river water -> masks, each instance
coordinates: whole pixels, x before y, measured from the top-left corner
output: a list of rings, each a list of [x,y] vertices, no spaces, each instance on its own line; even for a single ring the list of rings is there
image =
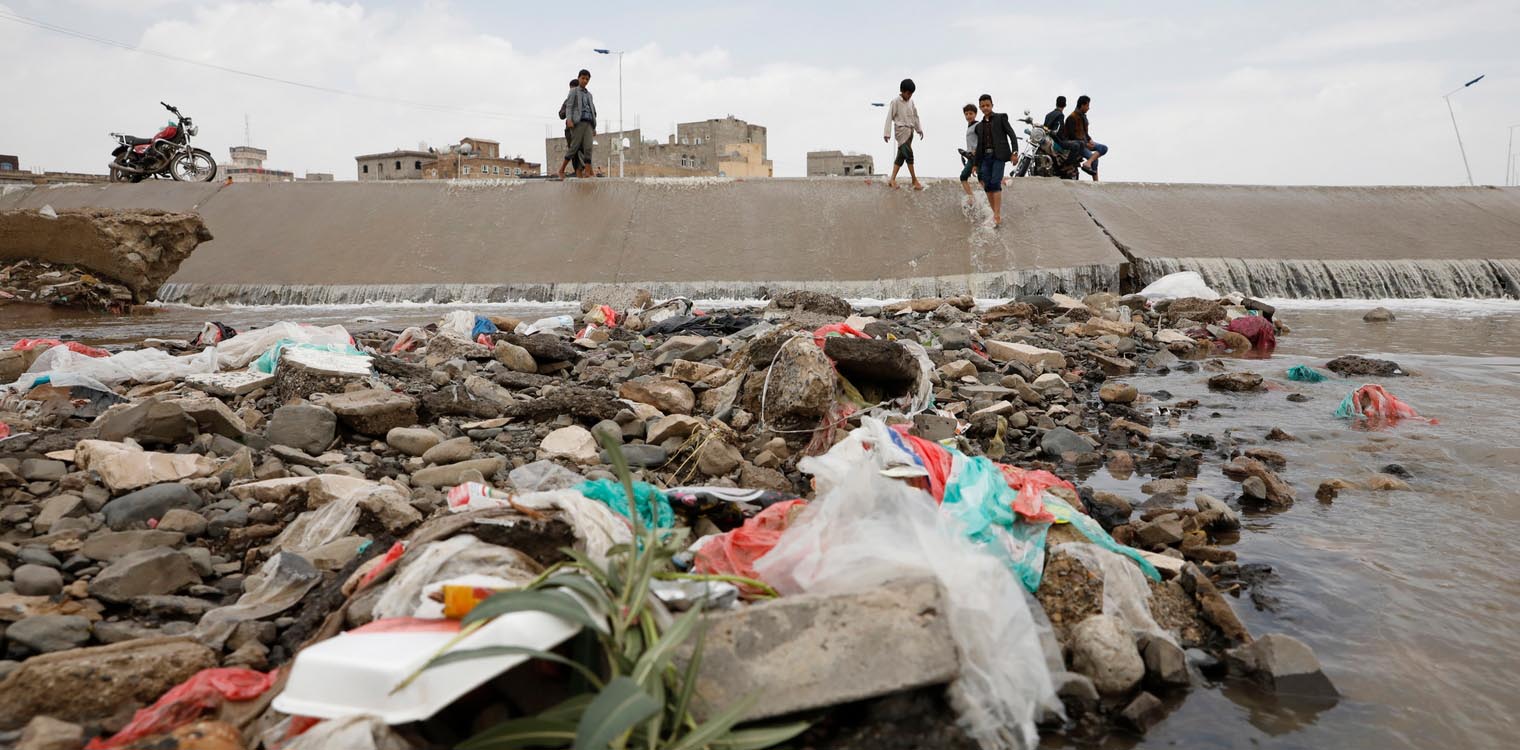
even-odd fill
[[[1141,393],[1169,392],[1172,399],[1200,399],[1201,405],[1173,426],[1157,425],[1156,434],[1204,433],[1279,450],[1290,460],[1284,475],[1298,490],[1298,504],[1280,513],[1249,513],[1236,549],[1242,563],[1266,563],[1274,573],[1233,604],[1253,633],[1286,632],[1310,644],[1344,697],[1332,706],[1288,705],[1237,682],[1202,686],[1169,703],[1172,713],[1141,740],[1111,735],[1101,747],[1346,748],[1514,747],[1520,738],[1520,582],[1513,560],[1520,552],[1520,454],[1514,405],[1520,402],[1520,301],[1384,301],[1398,316],[1391,324],[1365,324],[1359,317],[1375,303],[1281,301],[1279,314],[1292,328],[1270,360],[1229,360],[1229,368],[1259,370],[1274,387],[1264,394],[1209,393],[1204,372],[1135,377]],[[283,320],[393,328],[437,320],[448,308],[440,305],[387,305],[332,307],[162,307],[150,315],[110,318],[32,310],[0,319],[0,340],[65,333],[96,344],[138,341],[145,337],[191,338],[207,319],[245,329]],[[1285,368],[1300,363],[1317,366],[1348,352],[1395,360],[1417,376],[1376,381],[1438,424],[1409,421],[1383,431],[1362,430],[1332,415],[1341,398],[1360,382],[1335,378],[1320,384],[1290,383]],[[1315,487],[1327,479],[1364,480],[1390,463],[1409,471],[1409,491],[1344,490],[1329,504],[1315,500]],[[1207,464],[1193,488],[1232,502],[1239,486],[1220,475],[1217,460]],[[473,305],[479,311],[533,318],[570,310],[566,305]],[[1145,477],[1115,478],[1100,469],[1087,483],[1138,499]],[[1262,437],[1277,426],[1298,440],[1267,443]],[[1287,401],[1291,392],[1310,396],[1306,404]]]

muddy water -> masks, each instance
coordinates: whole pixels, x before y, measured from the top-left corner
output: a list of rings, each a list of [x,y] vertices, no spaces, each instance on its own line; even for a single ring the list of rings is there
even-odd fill
[[[1520,553],[1520,449],[1515,404],[1520,403],[1520,302],[1406,302],[1390,303],[1399,318],[1392,324],[1362,324],[1366,303],[1283,303],[1283,315],[1293,328],[1269,361],[1230,360],[1230,367],[1258,370],[1275,386],[1264,395],[1213,394],[1204,387],[1205,373],[1136,378],[1142,393],[1170,392],[1172,400],[1199,398],[1201,406],[1172,426],[1157,425],[1156,435],[1200,433],[1280,450],[1291,462],[1283,475],[1298,488],[1298,504],[1277,514],[1248,514],[1237,550],[1242,562],[1270,564],[1273,574],[1234,604],[1253,633],[1287,632],[1311,644],[1344,697],[1332,706],[1285,705],[1245,685],[1228,683],[1193,689],[1143,741],[1114,735],[1099,743],[1105,747],[1264,747],[1343,748],[1514,747],[1520,732],[1520,579],[1513,562]],[[67,333],[93,343],[129,342],[145,337],[190,338],[205,320],[220,320],[242,329],[285,320],[392,328],[435,321],[448,307],[430,305],[390,306],[167,308],[150,315],[113,318],[10,309],[0,315],[0,340]],[[1359,382],[1289,383],[1282,373],[1296,363],[1316,365],[1346,352],[1394,359],[1419,376],[1382,380],[1392,392],[1440,424],[1406,423],[1384,431],[1361,431],[1331,416],[1342,397]],[[1409,491],[1344,490],[1330,505],[1314,500],[1314,489],[1325,479],[1362,480],[1393,462],[1410,471]],[[1206,465],[1195,487],[1232,502],[1239,487],[1219,474],[1217,460]],[[530,318],[568,311],[563,305],[476,305],[472,309]],[[1138,498],[1145,477],[1116,478],[1101,469],[1086,481]],[[1299,441],[1265,443],[1262,436],[1279,426]],[[1290,392],[1311,396],[1307,404],[1286,401]]]
[[[1520,302],[1443,302],[1390,304],[1399,318],[1391,324],[1365,324],[1359,318],[1368,305],[1284,303],[1283,317],[1293,328],[1270,361],[1230,361],[1231,368],[1257,370],[1275,387],[1265,394],[1213,394],[1204,387],[1205,373],[1136,378],[1142,394],[1166,390],[1176,398],[1202,401],[1190,417],[1154,434],[1204,433],[1281,451],[1290,461],[1283,475],[1298,488],[1298,503],[1284,513],[1247,515],[1237,551],[1242,562],[1267,563],[1275,571],[1269,580],[1233,603],[1253,633],[1286,632],[1310,643],[1344,698],[1331,708],[1285,705],[1238,684],[1193,691],[1138,747],[1262,747],[1349,748],[1514,747],[1520,740],[1520,580],[1514,570],[1520,551],[1520,434],[1515,421],[1520,396]],[[1393,359],[1418,377],[1374,379],[1439,425],[1406,422],[1384,431],[1359,430],[1332,415],[1340,400],[1359,382],[1335,378],[1320,384],[1291,383],[1283,373],[1299,362],[1317,366],[1346,352]],[[1412,473],[1409,491],[1345,490],[1329,505],[1315,500],[1315,488],[1326,479],[1361,480],[1395,462]],[[1206,466],[1196,486],[1233,502],[1239,487],[1220,475],[1217,463]],[[1089,483],[1139,495],[1140,477],[1119,481],[1100,469]],[[1296,442],[1265,442],[1262,437],[1275,426],[1299,438]],[[1311,396],[1307,404],[1286,401],[1291,392]],[[1129,747],[1134,741],[1113,737],[1104,746]]]

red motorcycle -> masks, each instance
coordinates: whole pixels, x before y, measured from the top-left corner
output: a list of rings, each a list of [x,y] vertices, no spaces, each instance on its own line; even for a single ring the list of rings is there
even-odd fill
[[[199,132],[191,119],[172,106],[161,102],[164,107],[176,117],[151,138],[139,138],[119,133],[110,134],[120,143],[112,153],[113,160],[110,167],[110,181],[136,183],[145,179],[165,177],[178,181],[213,181],[217,173],[217,164],[209,152],[192,146],[190,138]]]

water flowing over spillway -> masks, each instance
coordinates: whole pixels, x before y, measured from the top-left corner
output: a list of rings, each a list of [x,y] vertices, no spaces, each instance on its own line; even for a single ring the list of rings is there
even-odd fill
[[[1520,298],[1520,260],[1372,260],[1338,261],[1196,258],[1139,259],[1132,266],[1135,280],[1140,286],[1177,271],[1197,271],[1213,289],[1237,291],[1259,297],[1320,299],[1461,298]]]

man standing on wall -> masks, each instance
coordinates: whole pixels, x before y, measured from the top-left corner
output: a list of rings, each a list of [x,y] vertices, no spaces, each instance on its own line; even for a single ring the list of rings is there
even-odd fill
[[[978,171],[993,213],[994,227],[1001,227],[1001,194],[1005,163],[1017,157],[1017,136],[1006,114],[994,112],[992,96],[984,94],[979,97],[979,107],[984,116],[982,122],[977,125],[977,151],[979,162]]]
[[[900,84],[900,96],[892,99],[888,109],[884,132],[884,141],[890,142],[895,138],[897,146],[893,169],[888,185],[895,190],[898,186],[896,180],[900,168],[906,163],[910,172],[913,190],[922,190],[923,186],[916,176],[912,143],[914,132],[921,139],[924,135],[915,105],[911,99],[917,87],[911,79],[903,79]]]
[[[580,172],[582,167],[577,151],[571,145],[573,138],[573,128],[570,123],[570,112],[571,100],[580,86],[579,78],[569,80],[569,93],[559,109],[558,117],[566,122],[564,133],[567,149],[556,176],[560,180],[564,180],[566,168],[573,163],[577,176]]]
[[[566,126],[570,131],[570,139],[567,145],[567,160],[578,157],[579,163],[576,172],[578,177],[591,177],[592,151],[596,129],[596,111],[592,95],[587,88],[592,75],[584,68],[578,75],[579,86],[571,90],[565,102]]]

